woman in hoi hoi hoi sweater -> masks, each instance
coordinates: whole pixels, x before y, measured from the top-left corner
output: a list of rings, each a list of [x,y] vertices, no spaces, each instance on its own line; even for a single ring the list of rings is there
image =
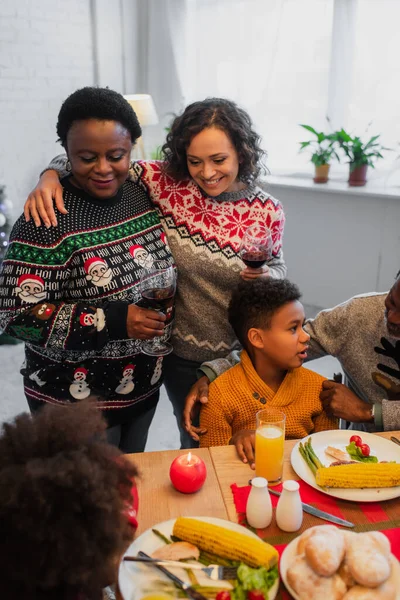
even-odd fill
[[[260,138],[253,129],[250,117],[233,102],[222,99],[209,99],[189,105],[173,122],[163,148],[164,162],[136,161],[130,174],[131,178],[144,184],[157,208],[178,270],[178,286],[173,336],[174,353],[165,359],[165,383],[181,433],[182,448],[196,444],[181,426],[181,417],[185,398],[196,379],[196,370],[203,361],[225,356],[229,351],[238,347],[238,342],[226,319],[226,312],[231,291],[242,277],[246,279],[262,276],[284,278],[286,271],[281,248],[284,224],[284,214],[281,204],[258,186],[257,179],[261,172],[264,153],[259,146]],[[273,243],[272,257],[264,267],[254,270],[245,268],[239,256],[240,243],[245,230],[254,223],[264,225],[271,231]],[[42,176],[43,180],[31,194],[25,208],[26,216],[30,211],[36,222],[40,223],[39,215],[48,224],[56,222],[51,199],[53,195],[62,214],[63,210],[61,194],[57,193],[58,179],[53,171],[46,171]],[[58,157],[49,166],[60,171],[65,167],[65,157]]]
[[[143,185],[127,180],[132,145],[142,133],[135,113],[123,97],[112,90],[97,88],[84,88],[69,96],[62,106],[58,118],[57,133],[68,155],[70,174],[62,179],[63,199],[68,212],[59,216],[57,227],[40,229],[20,216],[13,229],[7,253],[2,266],[0,286],[0,324],[7,333],[25,341],[24,389],[31,410],[37,410],[45,403],[65,405],[87,398],[93,399],[107,418],[109,440],[126,452],[144,451],[149,426],[156,410],[161,382],[160,359],[141,354],[141,341],[163,333],[165,316],[135,305],[141,298],[139,284],[144,262],[148,264],[157,259],[172,265],[172,258],[163,238],[163,228]]]

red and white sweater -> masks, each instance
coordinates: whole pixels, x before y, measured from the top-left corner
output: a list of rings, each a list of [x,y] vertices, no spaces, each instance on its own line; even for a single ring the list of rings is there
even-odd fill
[[[243,233],[251,225],[257,222],[263,224],[270,229],[273,240],[273,257],[268,265],[273,277],[281,278],[287,275],[281,249],[285,217],[280,202],[261,189],[258,185],[251,185],[244,191],[224,193],[217,197],[208,197],[192,180],[176,181],[162,172],[162,163],[158,161],[152,162],[136,162],[131,171],[131,178],[144,183],[152,200],[158,209],[178,271],[178,288],[176,302],[175,325],[172,339],[175,353],[185,359],[201,361],[222,357],[239,345],[227,320],[227,309],[232,289],[240,282],[240,272],[245,268],[238,254]]]

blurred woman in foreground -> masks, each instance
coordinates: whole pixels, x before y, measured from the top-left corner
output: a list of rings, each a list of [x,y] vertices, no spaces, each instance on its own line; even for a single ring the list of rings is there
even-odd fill
[[[8,600],[99,600],[103,597],[102,588],[116,581],[118,563],[135,532],[132,489],[136,472],[134,467],[115,447],[108,444],[104,432],[106,425],[99,412],[86,401],[61,410],[55,406],[47,406],[37,415],[22,414],[12,423],[4,424],[0,439],[0,554],[2,558],[1,595]]]

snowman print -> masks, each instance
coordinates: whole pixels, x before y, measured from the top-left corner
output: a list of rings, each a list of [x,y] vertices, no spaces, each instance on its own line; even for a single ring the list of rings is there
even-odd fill
[[[87,398],[90,395],[91,391],[86,381],[86,379],[88,372],[84,367],[80,367],[75,370],[74,375],[74,382],[70,385],[69,392],[75,399],[80,400]]]
[[[133,390],[135,386],[133,382],[133,373],[135,368],[133,364],[128,364],[124,369],[122,374],[123,376],[120,383],[116,389],[116,393],[124,395],[128,394]]]
[[[154,372],[150,381],[150,384],[153,385],[157,383],[160,378],[162,374],[162,368],[163,356],[161,356],[157,358],[157,360]]]

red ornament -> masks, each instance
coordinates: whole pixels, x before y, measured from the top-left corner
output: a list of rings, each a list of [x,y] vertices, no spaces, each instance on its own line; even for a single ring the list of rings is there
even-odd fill
[[[170,478],[173,485],[177,490],[183,493],[193,493],[199,490],[203,485],[207,475],[206,465],[202,459],[198,456],[190,452],[187,454],[183,454],[174,459],[170,468]]]

